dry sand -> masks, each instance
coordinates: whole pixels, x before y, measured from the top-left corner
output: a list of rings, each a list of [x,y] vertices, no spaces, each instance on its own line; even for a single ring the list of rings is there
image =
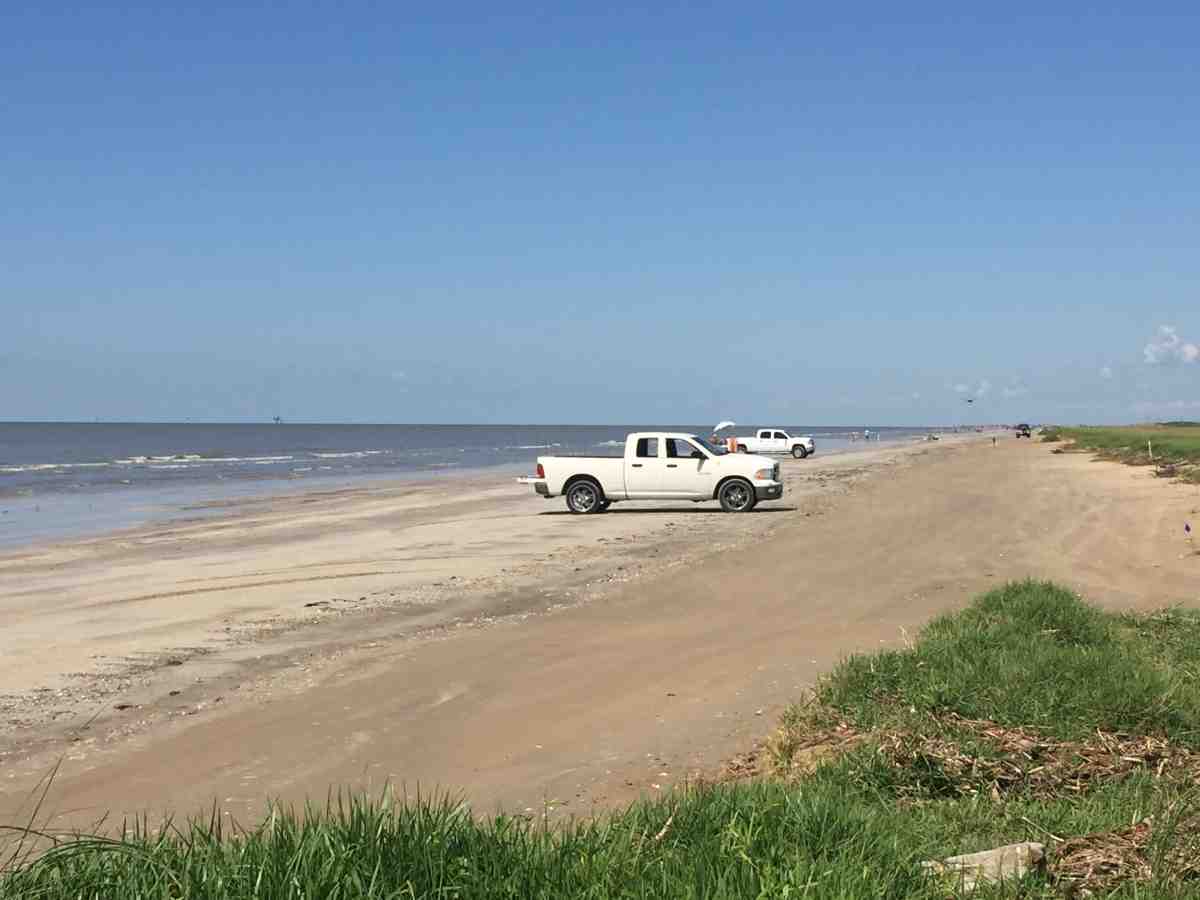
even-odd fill
[[[1141,607],[1200,602],[1200,561],[1182,541],[1182,524],[1200,505],[1198,489],[1155,480],[1147,471],[1049,453],[1045,445],[1005,439],[998,445],[963,440],[866,451],[784,464],[789,493],[757,514],[731,517],[701,506],[620,505],[604,516],[573,517],[511,483],[487,479],[351,490],[241,504],[218,518],[53,545],[0,558],[0,679],[4,692],[0,744],[0,823],[19,817],[40,777],[63,760],[42,813],[61,825],[85,825],[103,815],[194,813],[215,800],[242,823],[258,819],[269,797],[323,799],[331,787],[380,789],[386,783],[463,791],[477,809],[586,811],[671,786],[713,767],[767,731],[779,710],[845,653],[898,643],[936,612],[959,607],[981,590],[1013,577],[1052,577],[1107,605]]]

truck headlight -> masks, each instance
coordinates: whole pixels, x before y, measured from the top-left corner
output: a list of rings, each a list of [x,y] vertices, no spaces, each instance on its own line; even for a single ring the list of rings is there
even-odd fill
[[[761,469],[755,472],[755,478],[759,480],[774,480],[774,467],[768,468]]]

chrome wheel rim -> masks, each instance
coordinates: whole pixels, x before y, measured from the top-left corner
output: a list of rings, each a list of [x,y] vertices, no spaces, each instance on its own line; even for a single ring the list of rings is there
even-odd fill
[[[725,488],[724,492],[726,501],[729,506],[736,509],[744,509],[749,501],[749,491],[744,485],[738,484],[734,484]]]
[[[596,506],[597,502],[597,496],[595,490],[587,484],[573,487],[570,494],[572,508],[581,512],[588,512]]]

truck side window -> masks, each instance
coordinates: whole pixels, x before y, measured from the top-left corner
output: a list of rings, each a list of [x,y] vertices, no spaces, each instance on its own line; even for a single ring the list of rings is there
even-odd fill
[[[759,431],[759,439],[771,439],[771,435],[770,431]]]
[[[666,449],[668,458],[689,459],[702,459],[706,458],[702,451],[694,444],[686,439],[677,438],[667,439]]]
[[[787,439],[785,434],[781,432],[774,432],[774,438],[778,440],[785,440]]]
[[[658,438],[642,438],[637,441],[636,454],[637,458],[656,458],[658,454]]]

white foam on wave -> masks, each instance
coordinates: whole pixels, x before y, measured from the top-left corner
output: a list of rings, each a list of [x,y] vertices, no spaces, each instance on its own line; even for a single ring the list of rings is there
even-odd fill
[[[625,445],[625,441],[621,440],[608,440],[597,443],[595,446],[600,447],[622,447]]]
[[[50,463],[30,464],[0,467],[0,473],[10,474],[82,468],[100,468],[107,467],[111,464],[104,462],[96,462],[94,463]]]
[[[390,452],[383,450],[362,450],[360,451],[334,452],[314,452],[312,455],[317,458],[323,459],[364,458],[370,456],[380,455]]]
[[[158,466],[165,463],[178,464],[187,463],[191,466],[246,463],[262,463],[292,461],[296,458],[291,455],[252,457],[206,457],[199,454],[177,454],[158,456],[135,456],[114,460],[113,465],[147,465]],[[90,465],[110,465],[106,463]]]
[[[240,463],[267,464],[281,462],[293,461],[295,457],[291,455],[283,455],[279,456],[249,457],[234,457],[206,458],[204,462],[227,463]]]

